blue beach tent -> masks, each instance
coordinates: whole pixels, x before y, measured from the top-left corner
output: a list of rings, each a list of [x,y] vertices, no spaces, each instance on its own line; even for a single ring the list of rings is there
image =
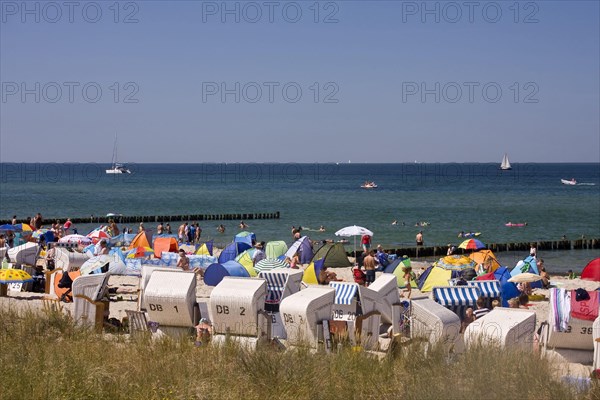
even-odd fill
[[[223,250],[219,256],[218,261],[221,265],[222,264],[228,261],[233,260],[240,254],[252,247],[250,244],[243,242],[233,242],[226,246]]]

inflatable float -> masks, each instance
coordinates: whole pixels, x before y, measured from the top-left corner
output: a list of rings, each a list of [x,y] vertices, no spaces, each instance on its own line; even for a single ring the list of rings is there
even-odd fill
[[[527,226],[527,223],[513,223],[509,222],[505,224],[505,226],[510,227],[523,227]]]

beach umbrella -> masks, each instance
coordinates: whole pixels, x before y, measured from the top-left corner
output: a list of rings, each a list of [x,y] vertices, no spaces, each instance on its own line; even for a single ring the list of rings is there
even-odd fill
[[[485,248],[486,246],[484,243],[476,239],[471,238],[464,241],[457,247],[460,248],[468,250],[479,250]]]
[[[472,259],[466,256],[462,255],[452,255],[441,258],[435,264],[436,266],[444,269],[451,270],[460,270],[468,268],[475,268],[476,264]]]
[[[336,236],[349,237],[354,236],[354,244],[355,256],[356,254],[356,236],[360,236],[365,235],[373,236],[373,232],[363,227],[354,225],[352,226],[348,226],[341,229],[334,233]]]
[[[17,231],[26,232],[33,232],[34,229],[29,225],[25,223],[22,223],[14,225],[16,227]]]
[[[255,271],[259,273],[263,271],[267,271],[280,268],[289,268],[289,264],[286,263],[278,259],[275,259],[272,258],[268,259],[264,259],[258,262],[254,267]]]
[[[91,239],[93,243],[96,243],[103,239],[110,239],[111,237],[108,233],[102,230],[98,229],[96,229],[88,234],[87,237]]]
[[[17,229],[14,225],[10,224],[2,224],[4,225],[0,225],[0,231],[17,231]]]
[[[527,272],[523,272],[508,279],[508,282],[517,283],[524,283],[529,282],[529,283],[538,281],[542,279],[543,278],[539,275]]]
[[[33,232],[32,236],[35,238],[40,238],[38,237],[43,236],[43,235],[51,230],[47,229],[43,228],[45,229],[40,229]]]
[[[75,234],[71,234],[71,235],[64,236],[63,238],[59,239],[59,243],[70,243],[88,245],[92,243],[92,239],[82,235]]]
[[[23,283],[34,281],[30,274],[23,270],[17,269],[2,269],[0,272],[0,284]]]

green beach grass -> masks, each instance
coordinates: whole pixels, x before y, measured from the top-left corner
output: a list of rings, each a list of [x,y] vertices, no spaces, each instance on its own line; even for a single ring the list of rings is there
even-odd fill
[[[0,399],[321,399],[515,399],[551,399],[600,398],[600,391],[596,387],[586,393],[577,393],[559,381],[553,380],[551,364],[531,354],[481,347],[451,359],[439,348],[424,353],[418,344],[399,348],[380,361],[368,353],[345,350],[335,354],[315,353],[303,350],[281,352],[271,348],[247,351],[233,345],[218,348],[210,346],[194,347],[193,339],[181,341],[168,339],[152,340],[149,336],[137,335],[132,338],[124,334],[102,335],[73,325],[71,318],[58,311],[46,310],[42,313],[8,311],[0,309],[0,364],[2,371]]]

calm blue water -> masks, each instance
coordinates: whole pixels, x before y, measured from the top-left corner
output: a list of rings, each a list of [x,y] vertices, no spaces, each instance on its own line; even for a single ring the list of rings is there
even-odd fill
[[[0,219],[8,219],[15,214],[21,219],[39,212],[46,217],[104,215],[110,212],[130,215],[209,214],[230,213],[281,212],[281,219],[246,221],[261,240],[283,239],[289,242],[291,225],[317,229],[321,224],[327,228],[325,233],[307,231],[313,239],[335,238],[333,232],[347,225],[363,225],[374,232],[374,241],[390,248],[412,243],[418,230],[423,230],[426,245],[458,243],[457,233],[461,231],[483,232],[480,238],[483,242],[521,242],[558,239],[565,234],[570,240],[581,236],[600,237],[600,164],[514,164],[512,171],[499,171],[497,163],[483,164],[138,164],[129,164],[134,174],[110,176],[103,172],[109,165],[95,164],[18,164],[2,163],[0,167]],[[225,221],[226,235],[216,234],[216,221],[202,224],[205,235],[226,243],[238,230],[236,221]],[[557,267],[583,263],[598,251],[558,252]],[[380,187],[375,190],[364,190],[359,187],[366,180],[374,180]],[[529,223],[525,228],[508,228],[503,225],[508,221]],[[560,178],[575,179],[581,184],[574,186],[561,185]],[[430,226],[417,228],[415,222],[428,221]],[[83,231],[93,227],[83,225],[78,228]],[[510,255],[506,257],[522,258],[520,254]]]

